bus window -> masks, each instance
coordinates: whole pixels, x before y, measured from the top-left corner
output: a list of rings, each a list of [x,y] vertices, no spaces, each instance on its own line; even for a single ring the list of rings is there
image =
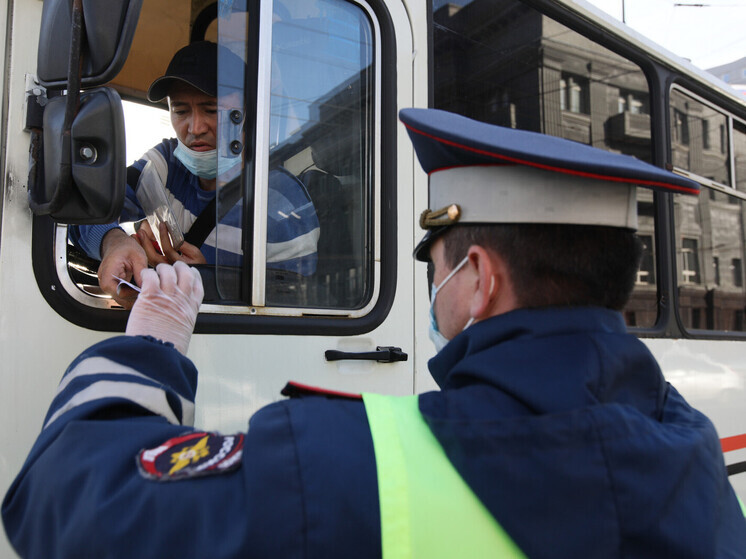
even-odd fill
[[[144,104],[130,103],[126,110],[128,164],[165,138],[174,137],[165,103],[147,105],[146,92],[150,83],[163,72],[173,54],[191,40],[205,39],[218,43],[217,147],[218,155],[217,197],[214,208],[217,224],[201,247],[209,262],[200,268],[206,287],[205,303],[222,305],[211,312],[246,314],[240,307],[250,306],[254,313],[294,317],[306,314],[361,317],[375,307],[379,269],[373,267],[381,236],[374,209],[380,193],[380,78],[375,64],[380,54],[380,30],[369,6],[344,0],[285,0],[268,3],[257,18],[251,19],[246,0],[210,4],[198,13],[190,10],[188,0],[160,0],[145,4],[127,64],[111,85],[127,96]],[[64,284],[68,293],[85,306],[106,309],[118,306],[98,289],[96,274],[97,262],[69,242]],[[65,248],[62,230],[56,232],[55,251]],[[195,218],[187,216],[178,223],[185,234]],[[151,22],[166,19],[169,29],[158,31]],[[157,47],[158,57],[151,56],[150,49]],[[271,40],[257,42],[257,35]]]
[[[724,185],[731,186],[729,165],[728,134],[728,123],[726,115],[674,88],[670,95],[671,145],[672,164],[678,168]]]
[[[651,161],[651,135],[649,89],[647,80],[639,66],[620,56],[517,0],[477,0],[447,4],[433,0],[433,49],[434,107],[458,113],[481,121],[563,137],[603,149],[633,155],[642,160]]]
[[[648,162],[652,161],[649,82],[639,66],[523,3],[516,0],[473,0],[454,4],[432,0],[433,18],[432,36],[434,59],[433,63],[434,107],[455,112],[485,122],[554,135],[610,151],[631,155]],[[624,314],[628,325],[647,328],[655,325],[658,317],[658,303],[654,240],[655,236],[654,199],[652,192],[641,190],[638,194],[639,234],[644,244],[644,254],[634,291]]]
[[[374,81],[373,68],[374,57],[373,30],[365,12],[358,6],[341,0],[285,0],[273,16],[269,116],[267,135],[270,179],[280,173],[293,176],[304,185],[318,222],[318,230],[308,233],[301,244],[316,252],[312,271],[301,267],[294,271],[276,264],[287,246],[272,238],[272,224],[298,220],[297,212],[269,211],[266,234],[266,305],[352,309],[361,308],[370,300],[372,287],[372,240],[370,226],[373,196]],[[270,183],[269,204],[273,196]]]
[[[698,199],[677,194],[674,199],[676,240],[678,296],[679,301],[678,310],[684,328],[730,332],[745,332],[744,313],[746,306],[746,292],[744,288],[744,270],[745,242],[744,219],[745,201],[727,193],[705,188]]]
[[[670,91],[670,159],[675,169],[701,181],[705,187],[698,198],[674,196],[674,216],[679,319],[686,329],[727,332],[745,332],[746,293],[744,286],[744,266],[746,235],[744,224],[746,199],[746,126],[707,102],[675,87]]]

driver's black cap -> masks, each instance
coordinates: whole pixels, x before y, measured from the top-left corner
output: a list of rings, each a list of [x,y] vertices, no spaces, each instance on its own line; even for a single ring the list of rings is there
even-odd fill
[[[176,82],[182,82],[192,86],[212,97],[217,97],[217,78],[218,44],[207,41],[198,41],[185,46],[176,52],[168,66],[165,75],[156,79],[151,85],[148,91],[148,100],[152,102],[159,102],[167,96],[172,85]]]

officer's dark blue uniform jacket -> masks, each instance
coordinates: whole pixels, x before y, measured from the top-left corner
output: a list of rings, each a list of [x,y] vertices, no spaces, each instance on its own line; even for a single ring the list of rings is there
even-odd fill
[[[627,333],[619,313],[596,309],[515,311],[474,325],[452,341],[429,365],[442,390],[420,396],[420,410],[461,475],[529,557],[677,557],[746,557],[746,524],[727,478],[717,435],[709,420],[690,407],[663,379],[655,361],[641,342]],[[190,429],[180,424],[191,414],[197,374],[191,362],[167,346],[148,338],[118,337],[90,348],[71,365],[53,402],[43,430],[24,467],[3,501],[2,517],[10,540],[23,557],[96,557],[378,557],[381,553],[375,458],[364,407],[361,401],[315,397],[286,400],[261,409],[250,421],[240,468],[231,472],[168,482],[151,481],[140,474],[135,460],[141,448],[151,449]]]

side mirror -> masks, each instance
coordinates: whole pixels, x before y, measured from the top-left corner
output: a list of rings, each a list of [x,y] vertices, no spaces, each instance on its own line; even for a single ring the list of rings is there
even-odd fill
[[[143,0],[44,0],[37,63],[37,71],[40,83],[49,89],[68,90],[66,95],[52,98],[45,107],[42,128],[31,126],[31,154],[29,178],[29,206],[36,215],[50,215],[55,221],[71,224],[109,223],[116,220],[123,206],[126,173],[123,117],[120,98],[114,90],[107,88],[80,93],[81,89],[101,85],[112,79],[121,69],[129,52]]]
[[[121,101],[115,90],[108,88],[100,88],[83,93],[80,97],[80,108],[72,123],[69,136],[64,135],[67,98],[62,96],[51,99],[45,108],[43,122],[43,177],[29,183],[29,201],[32,211],[38,215],[49,214],[55,221],[70,224],[108,223],[117,220],[123,207],[126,181],[124,122]]]
[[[142,0],[44,0],[40,33],[37,63],[37,72],[40,83],[49,89],[67,89],[71,40],[77,35],[83,34],[86,50],[81,69],[80,84],[83,88],[102,85],[111,80],[121,69],[129,52],[142,5]],[[82,17],[76,18],[75,10],[82,12]]]

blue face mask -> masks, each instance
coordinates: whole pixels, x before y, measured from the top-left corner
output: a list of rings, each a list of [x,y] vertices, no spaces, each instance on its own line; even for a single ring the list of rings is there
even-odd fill
[[[430,316],[429,338],[434,344],[437,352],[441,351],[449,341],[439,330],[434,309],[434,305],[437,293],[468,261],[468,255],[454,268],[438,286],[433,287],[431,295]],[[464,330],[472,324],[474,318],[472,317],[467,323]]]
[[[177,146],[174,151],[174,156],[193,174],[201,178],[208,179],[214,179],[218,174],[222,174],[229,170],[240,162],[240,157],[219,157],[216,150],[204,151],[196,151],[191,149],[186,146],[179,140]]]

